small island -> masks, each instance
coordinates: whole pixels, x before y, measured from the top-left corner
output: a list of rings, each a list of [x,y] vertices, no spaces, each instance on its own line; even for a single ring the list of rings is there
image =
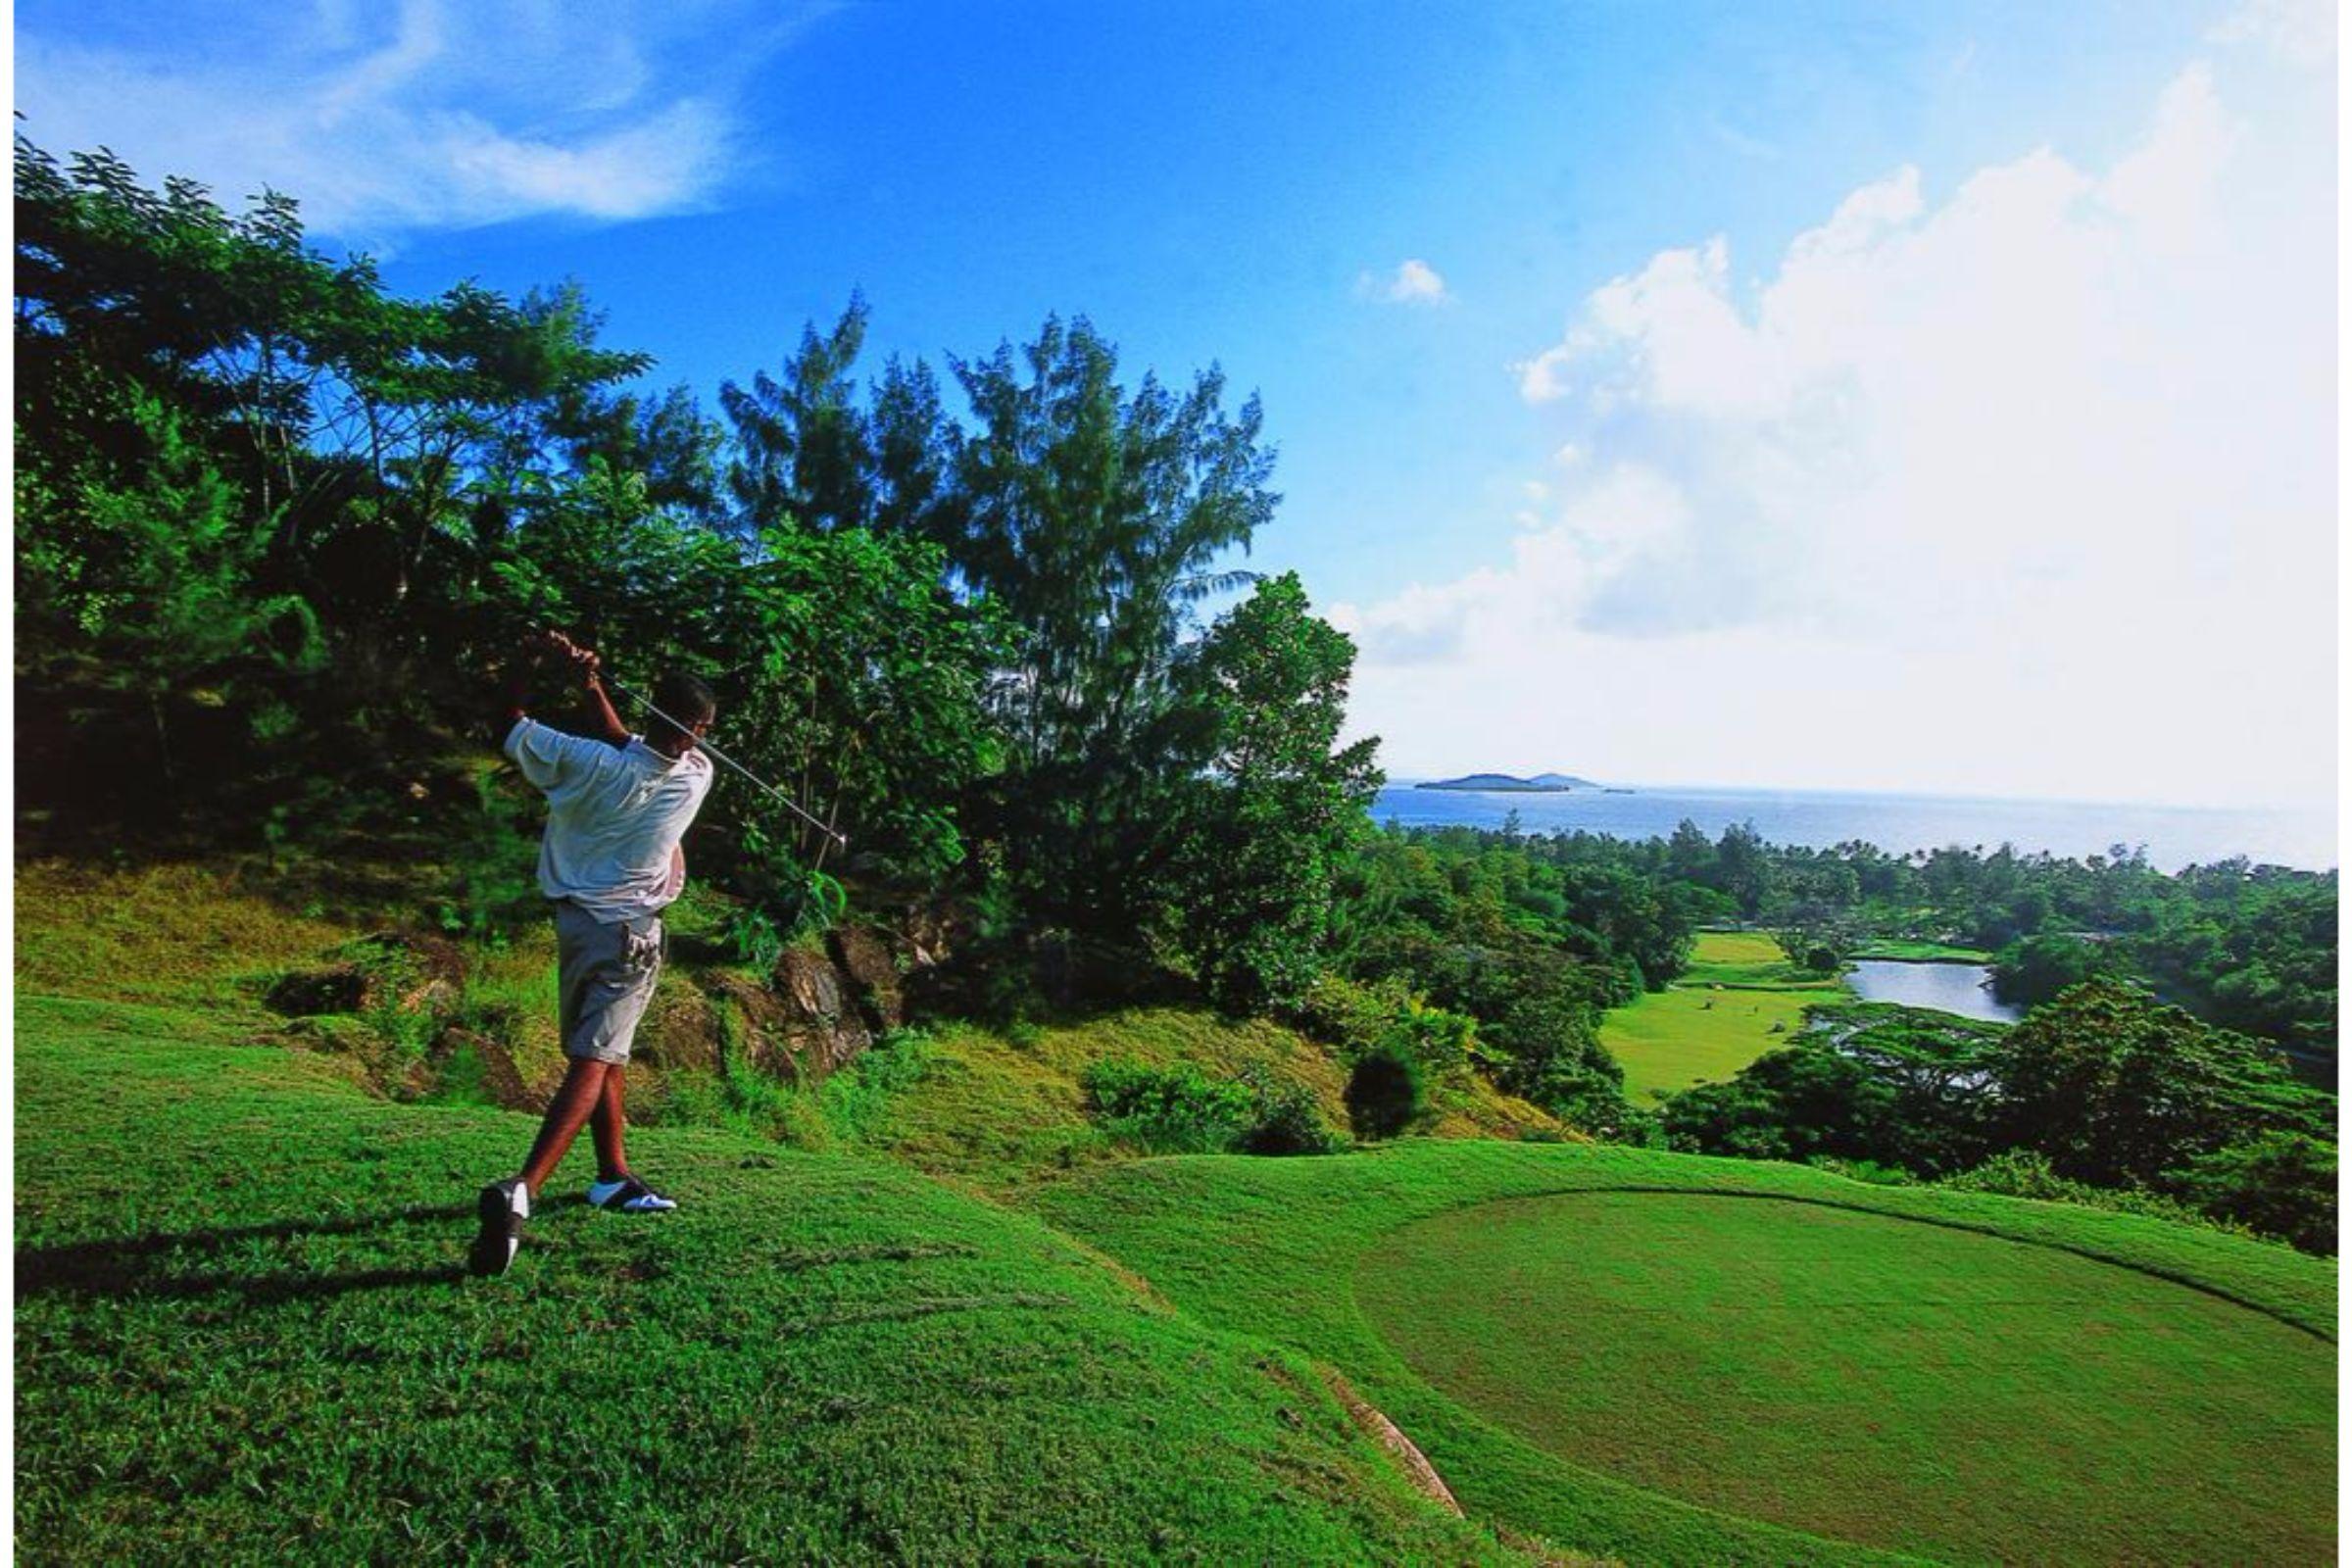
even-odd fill
[[[1497,773],[1476,773],[1453,779],[1424,782],[1414,786],[1419,789],[1507,793],[1565,793],[1580,789],[1603,789],[1592,780],[1555,772],[1547,772],[1529,778]]]

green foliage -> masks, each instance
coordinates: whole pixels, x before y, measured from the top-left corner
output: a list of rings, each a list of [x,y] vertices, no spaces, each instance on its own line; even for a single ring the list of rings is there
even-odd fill
[[[2336,1146],[2302,1132],[2271,1131],[2247,1141],[2193,1157],[2180,1169],[2168,1173],[2168,1184],[2202,1213],[2288,1243],[2305,1251],[2333,1256],[2337,1248],[2338,1162]]]
[[[1176,697],[1187,722],[1197,726],[1200,768],[1182,797],[1168,875],[1178,946],[1214,1001],[1239,1012],[1294,1001],[1316,979],[1324,960],[1338,861],[1369,826],[1364,810],[1380,786],[1373,740],[1338,746],[1354,648],[1348,638],[1309,613],[1305,592],[1294,572],[1260,584],[1249,600],[1225,616],[1180,664]]]
[[[2128,971],[2127,953],[2113,943],[2087,940],[2063,933],[2023,937],[1999,951],[1992,969],[1993,994],[2005,1004],[2028,1008],[2051,1000],[2064,991],[2097,978],[2120,978]]]
[[[1392,1036],[1374,1044],[1353,1064],[1345,1095],[1352,1130],[1359,1140],[1374,1141],[1397,1137],[1425,1119],[1430,1109],[1424,1068],[1408,1038]]]
[[[1247,1153],[1277,1156],[1333,1154],[1344,1151],[1347,1141],[1327,1123],[1312,1093],[1296,1082],[1276,1078],[1254,1067],[1243,1075],[1255,1100],[1254,1117],[1240,1137],[1237,1148]]]
[[[1190,1062],[1160,1069],[1126,1060],[1105,1060],[1090,1067],[1082,1079],[1090,1108],[1109,1135],[1154,1153],[1206,1153],[1230,1151],[1250,1127],[1257,1101],[1247,1085],[1229,1080],[1212,1080]]]
[[[2157,1185],[2169,1168],[2270,1132],[2300,1132],[2325,1136],[2334,1125],[2330,1098],[2294,1082],[2274,1051],[2250,1039],[2213,1028],[2126,987],[2096,981],[2065,993],[2010,1031],[1992,1063],[1999,1094],[1999,1134],[2005,1144],[2041,1151],[2063,1176],[2103,1185]]]
[[[2099,1187],[2061,1176],[2042,1153],[2028,1150],[2009,1150],[1985,1159],[1982,1164],[1942,1179],[1937,1185],[1951,1191],[1983,1193],[2045,1201],[2060,1202],[2242,1234],[2254,1234],[2251,1227],[2219,1220],[2188,1201],[2139,1188]]]
[[[475,774],[476,811],[461,821],[452,846],[451,868],[455,897],[439,909],[442,928],[486,944],[501,945],[523,920],[540,914],[545,902],[536,877],[539,850],[535,807],[511,788],[500,772],[485,771]]]

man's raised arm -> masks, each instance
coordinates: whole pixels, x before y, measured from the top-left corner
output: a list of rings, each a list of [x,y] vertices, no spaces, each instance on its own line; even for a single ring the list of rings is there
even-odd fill
[[[589,702],[590,713],[599,737],[617,747],[626,745],[632,733],[618,715],[601,682],[601,660],[593,651],[572,643],[561,633],[550,632],[549,640],[572,664]]]

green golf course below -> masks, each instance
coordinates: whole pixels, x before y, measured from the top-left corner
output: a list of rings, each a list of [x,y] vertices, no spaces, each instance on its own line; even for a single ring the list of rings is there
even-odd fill
[[[2305,1331],[2196,1289],[2051,1248],[1810,1202],[1706,1194],[1596,1193],[1494,1201],[1452,1210],[1393,1230],[1356,1270],[1356,1298],[1376,1328],[1431,1385],[1564,1459],[1712,1508],[1945,1561],[2320,1563],[2334,1559],[2333,1348]]]

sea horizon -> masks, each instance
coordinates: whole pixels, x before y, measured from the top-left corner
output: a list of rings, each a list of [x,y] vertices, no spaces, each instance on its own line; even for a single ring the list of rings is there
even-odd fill
[[[1751,821],[1766,841],[1817,849],[1857,840],[1897,856],[1954,846],[1991,850],[2006,842],[2020,854],[2045,853],[2075,858],[2108,855],[2116,844],[2145,850],[2151,863],[2169,872],[2244,856],[2252,862],[2325,871],[2338,866],[2334,807],[2238,807],[1908,791],[1594,781],[1597,787],[1558,791],[1424,790],[1419,786],[1463,773],[1393,777],[1382,787],[1371,813],[1382,824],[1499,828],[1515,809],[1524,831],[1540,834],[1587,831],[1629,840],[1669,836],[1686,815],[1712,837],[1738,822]]]

